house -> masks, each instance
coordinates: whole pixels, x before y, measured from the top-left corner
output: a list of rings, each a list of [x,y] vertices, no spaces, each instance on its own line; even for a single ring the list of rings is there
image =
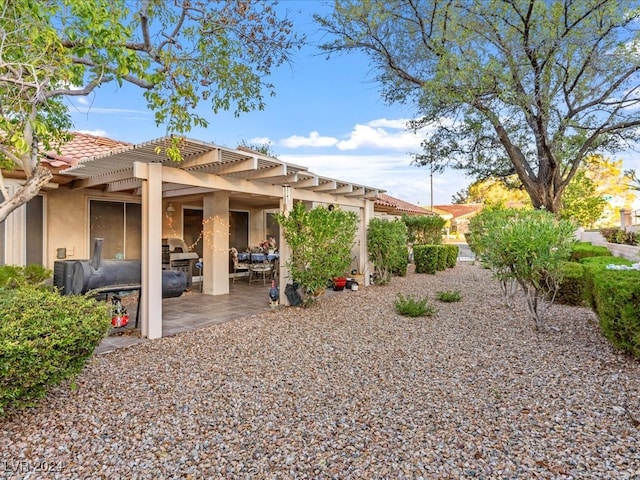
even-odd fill
[[[448,205],[435,205],[433,208],[434,212],[442,216],[449,223],[449,234],[458,235],[463,235],[469,231],[469,220],[481,211],[484,206],[483,204],[450,204]]]
[[[356,213],[360,219],[353,255],[359,259],[367,259],[366,242],[366,227],[375,214],[375,203],[381,189],[316,175],[305,167],[288,163],[245,149],[233,149],[189,138],[163,137],[134,145],[84,134],[76,133],[72,141],[62,146],[60,152],[50,152],[44,161],[55,173],[53,181],[32,201],[13,212],[0,226],[0,264],[18,264],[40,263],[53,269],[55,261],[90,259],[95,238],[104,238],[102,256],[106,259],[140,259],[142,268],[140,316],[142,335],[151,338],[162,337],[162,288],[162,238],[181,237],[202,261],[202,294],[223,295],[229,293],[229,251],[232,246],[242,250],[272,236],[278,239],[281,259],[288,259],[289,252],[273,219],[273,213],[290,210],[295,202],[302,201],[310,207],[332,204]],[[178,140],[183,162],[176,163],[165,156],[165,148]],[[284,293],[287,280],[285,261],[280,261],[280,278],[281,303],[286,304]],[[21,181],[19,171],[5,182],[10,191],[18,187]]]

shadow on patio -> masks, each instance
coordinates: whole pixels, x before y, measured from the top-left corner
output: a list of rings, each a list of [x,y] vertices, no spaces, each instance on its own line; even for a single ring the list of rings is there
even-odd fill
[[[199,293],[199,284],[195,284],[191,290],[186,292],[180,297],[163,299],[163,336],[170,336],[186,331],[226,322],[270,310],[268,293],[270,286],[269,281],[265,286],[261,281],[249,284],[246,278],[239,278],[229,285],[230,294],[212,296]],[[136,304],[134,300],[127,308],[130,318],[127,327],[113,328],[108,336],[104,338],[95,351],[96,354],[104,353],[136,344],[148,340],[140,337],[140,329],[135,329]]]

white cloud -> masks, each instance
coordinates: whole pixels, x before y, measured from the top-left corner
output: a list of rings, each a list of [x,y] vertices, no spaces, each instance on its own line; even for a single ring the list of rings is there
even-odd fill
[[[429,128],[422,129],[416,133],[406,130],[408,119],[389,119],[384,118],[373,120],[365,124],[356,124],[352,131],[342,140],[329,136],[322,136],[318,131],[311,131],[308,136],[294,135],[280,140],[277,145],[292,149],[305,147],[320,148],[334,147],[342,151],[349,151],[362,149],[389,150],[401,152],[419,152],[421,148],[420,144],[428,133]]]
[[[257,137],[250,139],[249,142],[252,145],[269,145],[272,143],[270,138],[268,137]]]
[[[96,136],[105,137],[107,137],[107,131],[100,129],[97,129],[93,130],[76,130],[80,133]]]
[[[353,154],[322,155],[302,154],[300,155],[282,155],[278,157],[283,161],[307,167],[310,171],[321,176],[342,180],[385,190],[390,195],[409,202],[425,206],[430,205],[431,189],[430,173],[428,168],[411,165],[410,156],[401,154],[381,155],[363,155]],[[433,180],[434,204],[449,204],[453,195],[468,185],[471,181],[459,173],[448,171],[442,174],[434,175]]]
[[[335,145],[338,141],[335,137],[322,137],[317,131],[309,132],[309,136],[305,137],[296,135],[283,139],[278,142],[279,145],[289,148],[312,147],[330,147]]]
[[[375,127],[399,129],[403,130],[407,128],[407,125],[410,120],[408,119],[388,119],[379,119],[373,120],[366,125],[376,128]]]
[[[375,128],[370,124],[364,125],[357,124],[348,139],[338,142],[337,148],[341,150],[353,150],[365,148],[384,149],[402,151],[419,151],[421,142],[424,137],[420,134],[415,134],[411,132],[403,130],[398,132],[391,132],[381,127]]]

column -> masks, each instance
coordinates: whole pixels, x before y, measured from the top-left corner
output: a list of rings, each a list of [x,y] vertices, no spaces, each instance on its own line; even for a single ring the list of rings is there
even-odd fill
[[[146,167],[146,177],[142,182],[142,242],[141,303],[140,307],[141,321],[141,335],[151,339],[162,338],[162,196],[162,163],[148,163]]]
[[[206,193],[203,200],[203,293],[212,295],[229,294],[229,262],[230,258],[229,249],[229,193],[225,191]]]
[[[289,303],[285,294],[285,290],[286,286],[291,280],[288,275],[288,270],[286,265],[291,255],[291,250],[285,239],[282,227],[280,227],[279,232],[278,246],[279,258],[278,286],[280,300],[279,298],[280,305],[288,306]],[[286,184],[283,188],[282,197],[280,201],[280,211],[288,216],[293,207],[293,203],[292,188]]]

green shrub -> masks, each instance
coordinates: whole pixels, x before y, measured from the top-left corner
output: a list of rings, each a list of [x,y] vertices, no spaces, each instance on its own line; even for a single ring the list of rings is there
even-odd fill
[[[544,313],[555,295],[561,281],[562,266],[569,258],[575,239],[575,226],[571,221],[559,220],[551,213],[543,210],[528,211],[515,209],[494,210],[484,210],[474,218],[481,217],[479,221],[469,223],[473,228],[471,237],[480,260],[490,265],[495,277],[503,284],[515,280],[524,290],[527,309],[538,330],[543,327]],[[506,295],[507,304],[511,301],[510,296]]]
[[[22,285],[17,288],[0,288],[0,414],[6,413],[7,408],[21,408],[32,404],[46,393],[48,387],[74,377],[83,367],[109,329],[110,317],[107,305],[81,296],[62,296],[52,290],[29,285]]]
[[[13,285],[20,285],[25,284],[36,285],[41,283],[51,277],[52,271],[38,264],[30,264],[25,267],[13,265],[8,265],[0,266],[0,288]]]
[[[456,266],[459,252],[459,246],[451,244],[444,245],[447,254],[447,259],[446,263],[448,268],[452,268]]]
[[[614,227],[612,228],[604,228],[600,229],[600,234],[605,238],[607,242],[611,243],[631,245],[637,245],[640,238],[635,232],[629,232],[619,227]]]
[[[442,244],[442,230],[446,222],[441,216],[437,215],[409,216],[403,213],[402,220],[407,227],[408,241],[413,244]]]
[[[405,276],[407,272],[409,256],[407,241],[407,228],[405,223],[400,220],[395,220],[391,221],[377,218],[373,218],[369,223],[367,234],[367,245],[369,252],[369,260],[374,264],[374,275],[376,283],[385,284],[389,282],[392,275]]]
[[[585,289],[585,303],[595,311],[597,311],[595,300],[593,293],[594,289],[593,272],[601,270],[606,270],[606,266],[610,264],[619,265],[632,265],[630,261],[621,257],[611,256],[584,257],[580,262],[584,266]]]
[[[437,296],[438,300],[447,303],[459,302],[461,299],[461,293],[457,290],[450,291],[443,291],[437,292]]]
[[[629,270],[621,271],[615,270],[597,269],[592,271],[594,288],[593,294],[601,328],[605,336],[614,346],[631,354],[636,357],[640,358],[640,270]]]
[[[305,306],[311,304],[315,299],[315,293],[325,289],[329,280],[335,277],[344,276],[352,260],[351,252],[355,239],[355,234],[357,226],[357,215],[353,212],[348,212],[338,208],[331,210],[322,206],[307,210],[303,202],[297,202],[288,215],[280,213],[273,216],[283,230],[283,235],[291,249],[291,256],[286,265],[294,282],[300,286],[303,293],[303,301]]]
[[[447,266],[448,258],[448,251],[444,245],[436,245],[437,257],[436,271],[442,271],[446,270]]]
[[[573,245],[570,256],[569,260],[573,262],[578,262],[584,258],[594,257],[601,256],[611,256],[612,254],[608,248],[604,246],[595,246],[590,243],[586,242],[578,242]]]
[[[561,281],[558,290],[556,294],[555,301],[561,304],[577,306],[582,306],[586,305],[586,284],[584,267],[581,263],[575,262],[566,262],[562,267]]]
[[[435,315],[436,311],[435,307],[429,304],[426,298],[416,299],[410,295],[406,297],[401,294],[398,294],[395,304],[395,308],[398,313],[404,316],[412,317],[431,316]]]
[[[438,256],[439,250],[438,245],[414,245],[414,255],[415,273],[421,273],[436,274],[438,263]]]

